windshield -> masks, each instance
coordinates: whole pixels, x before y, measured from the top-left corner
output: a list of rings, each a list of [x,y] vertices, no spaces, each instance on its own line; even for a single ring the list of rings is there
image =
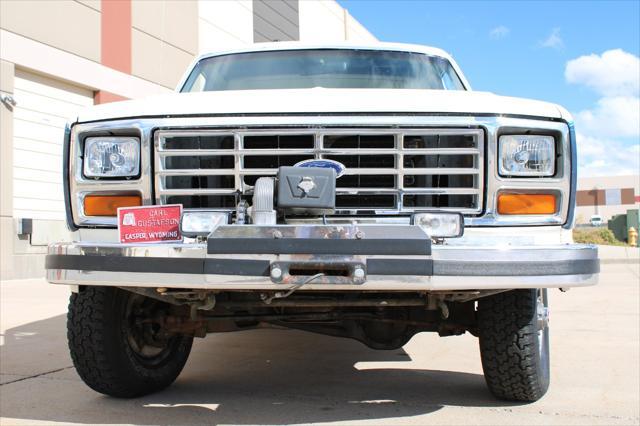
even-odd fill
[[[198,62],[182,88],[182,92],[222,91],[229,90],[300,89],[319,87],[328,88],[400,89],[465,90],[464,86],[448,60],[440,57],[411,52],[341,49],[316,49],[310,50],[268,51],[233,54],[205,58]]]

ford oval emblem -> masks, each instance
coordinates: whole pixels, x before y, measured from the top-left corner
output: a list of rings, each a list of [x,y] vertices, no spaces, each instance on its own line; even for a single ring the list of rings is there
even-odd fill
[[[326,159],[309,159],[296,163],[293,167],[306,167],[327,168],[334,169],[336,173],[336,178],[341,177],[344,173],[346,169],[345,165],[337,161]]]

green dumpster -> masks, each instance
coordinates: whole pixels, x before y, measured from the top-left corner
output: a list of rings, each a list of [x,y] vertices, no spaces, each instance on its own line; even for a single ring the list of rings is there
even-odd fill
[[[608,229],[612,231],[616,238],[620,241],[627,241],[627,214],[620,214],[612,217],[608,222]]]

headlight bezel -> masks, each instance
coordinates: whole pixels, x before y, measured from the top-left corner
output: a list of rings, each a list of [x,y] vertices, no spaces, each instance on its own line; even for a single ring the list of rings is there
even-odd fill
[[[558,172],[558,166],[557,161],[559,153],[557,144],[559,144],[555,135],[535,132],[537,133],[503,133],[498,135],[497,142],[497,161],[498,175],[503,178],[513,178],[517,179],[530,178],[555,178]],[[510,170],[506,167],[503,155],[505,151],[504,145],[508,144],[507,138],[515,139],[522,144],[523,138],[527,143],[527,140],[534,139],[535,142],[548,142],[551,150],[550,154],[548,155],[549,159],[550,170],[541,172],[536,170],[528,171],[516,171]],[[525,151],[516,151],[520,153]],[[528,162],[528,158],[524,163]],[[520,141],[517,140],[520,137]]]
[[[67,161],[63,180],[68,180],[68,204],[70,208],[69,229],[86,228],[114,228],[118,225],[115,217],[89,216],[85,215],[84,208],[84,197],[88,195],[141,195],[143,205],[152,204],[152,185],[153,167],[150,156],[152,146],[151,129],[143,124],[142,120],[133,119],[129,120],[108,120],[84,123],[69,123],[69,133],[68,140],[65,145],[63,161]],[[119,177],[88,177],[84,175],[85,143],[86,139],[91,137],[130,137],[140,140],[140,159],[139,172],[137,176],[127,178]]]
[[[82,145],[81,149],[82,155],[82,175],[85,179],[96,180],[130,180],[139,179],[141,175],[141,161],[142,151],[140,138],[138,136],[128,135],[89,135],[82,140]],[[131,144],[135,149],[133,163],[134,168],[131,172],[124,174],[88,173],[90,165],[88,150],[92,144],[105,143],[109,143],[110,140],[114,141],[114,145],[121,145],[126,143]]]

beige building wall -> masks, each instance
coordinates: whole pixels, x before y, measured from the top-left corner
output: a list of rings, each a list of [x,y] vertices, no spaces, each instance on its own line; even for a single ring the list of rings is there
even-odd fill
[[[12,146],[13,124],[13,119],[12,110],[3,105],[0,105],[0,216],[3,220],[12,216],[13,207],[12,204],[12,178],[13,150]],[[9,95],[13,95],[14,64],[0,59],[0,93]]]
[[[253,0],[221,0],[215,1],[199,0],[198,4],[199,22],[198,28],[199,33],[198,54],[232,48],[253,43]]]
[[[168,88],[173,89],[189,64],[198,52],[198,0],[135,0],[131,2],[132,24],[132,71],[133,75]],[[97,63],[101,62],[101,2],[97,0],[25,0],[9,1],[1,0],[0,5],[0,28],[9,32]]]
[[[315,42],[338,42],[342,41],[365,42],[369,42],[378,40],[369,31],[350,15],[348,11],[342,7],[336,1],[330,0],[322,0],[304,1],[299,1],[299,8],[300,40],[304,42],[314,43]]]
[[[13,263],[9,253],[13,252],[11,235],[13,235],[13,210],[12,199],[13,195],[12,190],[13,181],[12,174],[12,159],[13,155],[12,134],[13,121],[12,110],[0,104],[0,277],[4,277],[11,268]],[[14,64],[1,59],[0,64],[0,93],[7,95],[13,95],[13,86]]]
[[[13,278],[24,278],[42,275],[44,266],[44,255],[46,251],[46,242],[37,239],[33,240],[32,235],[17,236],[17,221],[14,215],[14,194],[13,189],[14,183],[13,170],[14,148],[13,142],[14,130],[14,108],[2,103],[0,107],[0,250],[0,278],[4,279]],[[63,222],[54,220],[34,221],[34,234],[54,236],[62,240],[71,238]],[[6,95],[15,96],[15,85],[14,87],[16,69],[13,63],[2,60],[0,64],[0,92]]]
[[[345,40],[352,42],[361,42],[365,43],[368,42],[377,41],[377,38],[370,32],[358,21],[350,15],[349,11],[345,9],[344,16],[345,28],[346,35]]]
[[[38,0],[4,1],[0,2],[0,28],[26,37],[91,60],[100,63],[101,49],[100,51],[101,38],[100,11],[95,2],[82,2],[71,0],[44,1]]]
[[[578,191],[587,191],[613,189],[633,188],[635,197],[640,196],[640,175],[629,175],[625,176],[618,176],[578,178]],[[592,215],[600,215],[606,223],[612,216],[619,214],[625,214],[628,210],[640,208],[640,203],[637,201],[631,204],[609,205],[587,206],[576,206],[576,223],[581,224],[588,223]]]
[[[198,51],[198,2],[194,0],[147,0],[132,2],[132,74],[162,85],[173,90]]]

